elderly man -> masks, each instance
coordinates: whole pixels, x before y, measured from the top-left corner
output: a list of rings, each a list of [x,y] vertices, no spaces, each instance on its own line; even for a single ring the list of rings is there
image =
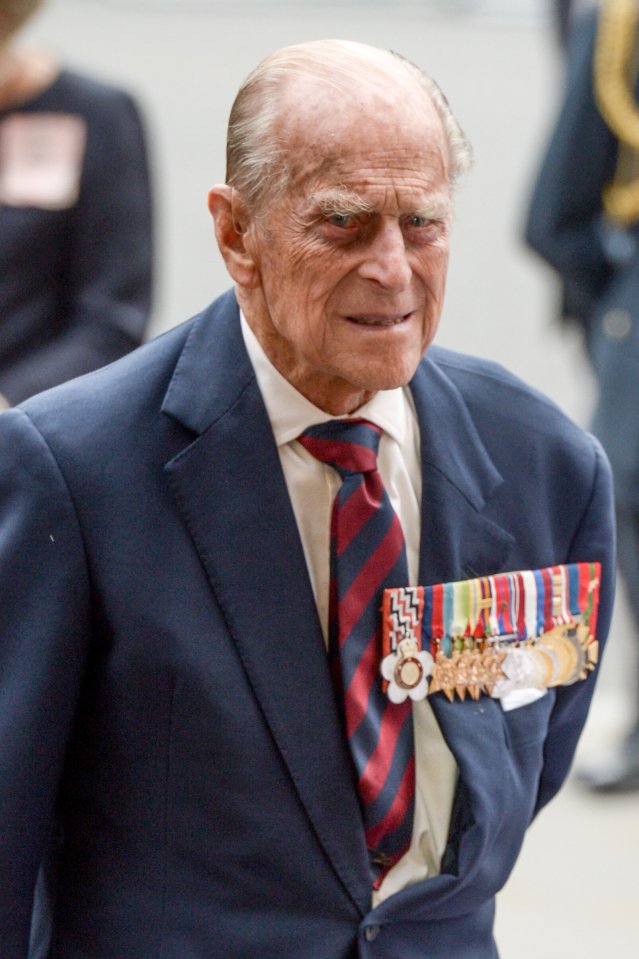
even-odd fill
[[[209,194],[218,243],[236,287],[199,316],[111,367],[35,398],[0,417],[0,552],[3,622],[0,646],[0,937],[3,959],[26,959],[30,926],[56,959],[344,959],[348,957],[492,959],[494,898],[515,862],[528,823],[560,786],[568,771],[593,690],[590,638],[571,686],[548,679],[521,687],[501,669],[507,654],[491,633],[477,640],[479,620],[492,601],[483,591],[473,631],[460,640],[476,671],[490,652],[497,667],[492,680],[473,680],[445,631],[419,649],[416,618],[399,645],[381,648],[379,607],[391,588],[417,588],[480,581],[496,594],[514,570],[512,599],[496,608],[495,629],[518,595],[522,621],[531,614],[533,570],[592,569],[579,596],[590,604],[600,582],[599,641],[605,638],[610,614],[613,568],[609,472],[598,446],[549,403],[494,365],[431,348],[445,295],[453,179],[468,166],[468,147],[437,86],[403,58],[354,43],[331,41],[288,47],[265,60],[241,87],[230,120],[227,181]],[[556,666],[570,648],[565,636],[550,651],[531,637],[511,654]]]

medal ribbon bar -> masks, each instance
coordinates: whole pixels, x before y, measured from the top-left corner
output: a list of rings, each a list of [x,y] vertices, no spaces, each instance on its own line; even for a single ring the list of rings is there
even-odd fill
[[[596,626],[599,597],[600,565],[596,563],[576,563],[531,570],[524,570],[423,587],[401,587],[384,590],[382,613],[383,658],[381,668],[385,690],[392,701],[401,702],[408,697],[416,700],[441,691],[450,699],[470,696],[476,700],[483,693],[499,698],[516,689],[547,688],[574,683],[587,678],[599,659]]]

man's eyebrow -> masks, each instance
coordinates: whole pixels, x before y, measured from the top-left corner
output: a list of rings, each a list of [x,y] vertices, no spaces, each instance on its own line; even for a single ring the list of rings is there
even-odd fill
[[[434,197],[431,199],[427,200],[414,210],[412,215],[420,216],[426,219],[443,220],[447,219],[451,213],[451,205],[450,200],[440,197]]]
[[[368,202],[355,192],[343,189],[336,189],[323,191],[313,194],[309,198],[312,206],[320,210],[322,214],[327,215],[333,214],[346,215],[371,214],[375,212],[375,205]],[[425,200],[417,207],[410,211],[410,215],[415,215],[428,219],[443,220],[449,218],[451,211],[451,204],[448,198],[440,197],[433,197]]]
[[[314,194],[310,197],[311,203],[324,214],[354,215],[361,214],[369,214],[373,212],[373,206],[361,198],[357,193],[341,189],[337,189]]]

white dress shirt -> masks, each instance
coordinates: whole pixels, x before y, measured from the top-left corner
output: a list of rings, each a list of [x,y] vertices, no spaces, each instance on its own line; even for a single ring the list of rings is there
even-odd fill
[[[333,501],[342,481],[336,470],[313,457],[296,439],[307,427],[335,418],[315,406],[294,388],[272,365],[243,316],[241,320],[244,340],[270,420],[300,536],[325,640],[328,634],[328,606],[330,567],[330,520]],[[379,890],[373,893],[373,905],[411,884],[438,873],[447,838],[457,773],[456,763],[445,743],[428,701],[413,704],[416,775],[415,813],[411,847],[387,874]],[[421,483],[419,430],[409,389],[401,388],[378,393],[355,413],[382,428],[378,458],[378,467],[391,502],[400,520],[404,532],[410,585],[417,585],[421,521]]]

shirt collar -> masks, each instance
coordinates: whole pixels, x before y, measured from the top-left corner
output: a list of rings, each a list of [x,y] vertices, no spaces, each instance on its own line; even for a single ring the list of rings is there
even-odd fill
[[[241,327],[244,341],[269,417],[277,446],[282,446],[294,440],[309,426],[339,418],[331,416],[313,404],[291,385],[271,363],[242,313],[240,311]],[[400,446],[404,443],[407,433],[407,417],[410,413],[409,402],[402,388],[377,392],[370,400],[351,415],[365,418],[376,424],[393,438]]]

